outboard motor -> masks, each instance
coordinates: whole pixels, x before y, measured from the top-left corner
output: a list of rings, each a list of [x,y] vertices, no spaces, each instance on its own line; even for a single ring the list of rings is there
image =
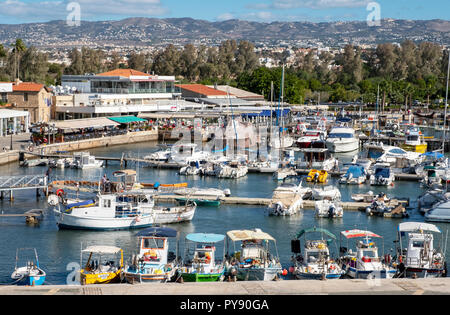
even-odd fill
[[[331,205],[329,208],[328,213],[328,217],[330,218],[334,218],[336,214],[336,209],[334,205]]]

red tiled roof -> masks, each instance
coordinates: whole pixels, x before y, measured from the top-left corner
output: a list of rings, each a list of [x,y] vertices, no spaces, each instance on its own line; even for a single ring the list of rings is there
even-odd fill
[[[98,76],[116,76],[127,77],[129,78],[131,76],[149,76],[149,74],[141,72],[136,70],[130,69],[118,69],[107,72],[98,74]]]
[[[198,84],[181,84],[179,85],[175,85],[183,89],[196,93],[203,95],[210,96],[225,96],[229,95],[225,92],[211,88],[208,87],[204,85]]]
[[[15,83],[13,83],[13,92],[38,92],[42,90],[45,87],[44,84],[42,84],[31,82],[20,82],[19,84]]]

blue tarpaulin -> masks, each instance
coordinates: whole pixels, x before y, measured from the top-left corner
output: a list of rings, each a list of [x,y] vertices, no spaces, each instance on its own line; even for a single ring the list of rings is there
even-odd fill
[[[349,176],[351,174],[352,174],[354,178],[360,177],[365,175],[364,174],[365,172],[363,167],[361,166],[350,166],[348,170],[346,175]]]
[[[375,175],[376,177],[381,176],[384,178],[389,178],[390,176],[390,169],[388,168],[380,168],[376,169]]]
[[[75,208],[80,208],[91,207],[95,205],[95,203],[93,200],[89,200],[87,201],[80,202],[78,203],[70,204],[66,205],[65,210],[66,212],[70,212],[71,211]]]

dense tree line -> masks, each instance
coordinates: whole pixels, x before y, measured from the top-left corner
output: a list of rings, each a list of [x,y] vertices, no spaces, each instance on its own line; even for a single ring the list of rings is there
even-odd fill
[[[86,47],[71,50],[69,57],[71,61],[69,65],[49,64],[47,55],[40,52],[35,47],[27,47],[19,38],[11,47],[0,46],[0,81],[13,80],[18,77],[24,81],[34,81],[49,84],[58,84],[62,74],[75,74],[98,73],[120,68],[131,68],[148,73],[155,73],[161,75],[175,75],[182,83],[228,84],[262,94],[268,99],[279,100],[281,89],[281,64],[289,64],[285,72],[284,100],[295,105],[309,101],[318,102],[360,101],[379,104],[382,109],[386,104],[410,105],[416,100],[430,104],[433,100],[442,98],[445,92],[445,83],[447,70],[448,54],[441,46],[427,42],[417,44],[407,39],[399,45],[389,43],[379,44],[376,49],[364,49],[347,44],[336,56],[328,51],[308,50],[299,50],[294,56],[290,56],[288,50],[277,54],[279,66],[270,69],[260,65],[258,55],[253,44],[247,41],[226,40],[218,47],[197,46],[188,44],[181,48],[171,45],[155,53],[130,53],[126,62],[115,52],[108,54],[100,49],[91,49]]]

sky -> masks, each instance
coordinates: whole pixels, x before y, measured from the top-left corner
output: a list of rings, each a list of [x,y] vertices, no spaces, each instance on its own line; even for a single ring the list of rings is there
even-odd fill
[[[118,20],[130,17],[174,18],[188,17],[211,21],[219,21],[235,19],[263,22],[284,21],[302,21],[319,22],[342,21],[365,21],[370,14],[375,12],[372,6],[368,11],[368,4],[374,2],[379,5],[379,17],[384,18],[419,20],[441,19],[450,21],[450,0],[319,0],[204,0],[59,0],[0,0],[0,24],[12,24],[38,22],[44,22],[54,20],[66,20],[70,14],[80,16],[82,20],[91,21]]]

